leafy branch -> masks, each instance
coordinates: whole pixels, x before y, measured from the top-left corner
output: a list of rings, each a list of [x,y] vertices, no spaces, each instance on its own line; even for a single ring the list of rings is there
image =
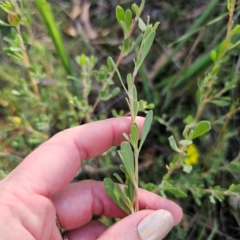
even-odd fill
[[[129,9],[124,11],[119,5],[116,10],[116,17],[124,33],[124,43],[120,48],[121,52],[116,65],[111,57],[108,58],[108,67],[101,68],[105,70],[111,82],[114,74],[116,72],[123,88],[127,95],[126,100],[130,110],[132,123],[130,129],[130,134],[123,133],[126,140],[122,143],[118,152],[123,164],[119,167],[125,176],[125,181],[121,178],[119,174],[115,173],[114,176],[121,184],[126,184],[121,187],[116,183],[115,183],[109,178],[104,178],[104,184],[108,194],[118,206],[128,214],[135,212],[139,210],[138,199],[138,160],[140,151],[147,136],[153,119],[153,111],[148,111],[145,119],[140,143],[138,142],[139,136],[139,130],[136,121],[139,110],[146,111],[146,108],[142,109],[143,105],[138,99],[136,86],[134,84],[136,76],[152,45],[159,23],[152,25],[149,18],[148,19],[146,25],[139,16],[143,10],[145,1],[142,1],[140,8],[135,4],[132,5],[132,9],[136,16],[135,20],[132,22],[132,13]],[[134,59],[134,68],[133,73],[129,73],[127,76],[127,84],[125,84],[119,71],[118,68],[119,59],[133,51],[136,50],[136,59]],[[142,33],[137,38],[132,44],[129,38],[137,22]],[[97,77],[101,77],[99,73],[95,73]]]
[[[22,2],[20,0],[21,8],[19,7],[17,2],[15,1],[10,1],[12,2],[6,1],[8,2],[1,2],[0,4],[0,8],[2,8],[8,15],[8,23],[1,21],[0,24],[8,27],[12,27],[11,31],[12,35],[12,39],[5,37],[4,40],[9,43],[10,47],[4,49],[6,53],[7,54],[12,57],[20,61],[23,61],[25,66],[27,69],[30,81],[36,98],[39,99],[40,95],[36,79],[35,79],[33,74],[30,69],[31,69],[31,66],[26,48],[23,39],[21,29],[21,24],[23,20],[24,22],[24,10]]]
[[[227,0],[227,8],[229,12],[229,17],[226,36],[225,40],[222,42],[217,50],[213,50],[210,55],[212,60],[214,63],[213,67],[202,82],[202,87],[201,85],[200,90],[205,91],[204,95],[203,95],[195,117],[195,123],[199,120],[204,110],[206,105],[210,102],[214,103],[218,105],[223,104],[224,101],[219,99],[224,93],[233,87],[236,83],[238,79],[234,79],[230,82],[225,85],[224,89],[217,93],[213,93],[213,87],[216,82],[218,73],[220,69],[222,64],[226,61],[227,58],[226,53],[239,45],[240,41],[234,42],[232,38],[240,33],[240,25],[236,25],[233,29],[233,14],[235,9],[236,1],[234,0]]]

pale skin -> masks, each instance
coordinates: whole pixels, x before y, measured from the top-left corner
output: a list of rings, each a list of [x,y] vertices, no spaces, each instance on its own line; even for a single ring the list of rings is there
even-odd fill
[[[166,209],[173,215],[175,225],[179,223],[182,217],[182,210],[178,205],[171,201],[160,197],[145,190],[139,189],[139,204],[141,211],[126,217],[124,213],[108,196],[105,190],[102,182],[90,180],[76,183],[70,183],[81,166],[82,161],[101,154],[113,146],[119,145],[124,139],[121,133],[128,132],[131,122],[130,118],[115,118],[88,124],[66,130],[58,134],[32,152],[22,163],[3,180],[0,183],[0,239],[9,240],[61,240],[62,237],[56,225],[56,214],[60,223],[63,228],[68,230],[69,240],[77,240],[85,239],[92,240],[99,239],[103,240],[116,239],[128,239],[138,240],[140,238],[137,232],[137,225],[142,219],[155,210],[162,209]],[[102,215],[121,218],[119,222],[108,228],[99,222],[91,220],[93,215]],[[137,118],[138,129],[142,129],[144,118]]]

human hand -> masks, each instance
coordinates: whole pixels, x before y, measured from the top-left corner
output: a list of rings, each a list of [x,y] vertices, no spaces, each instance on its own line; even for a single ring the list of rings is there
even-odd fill
[[[62,227],[67,230],[68,240],[93,239],[134,239],[161,239],[171,228],[173,223],[178,224],[182,217],[182,211],[180,207],[171,201],[160,197],[152,193],[139,189],[139,203],[140,209],[149,209],[138,212],[126,217],[125,213],[110,199],[105,190],[102,182],[89,180],[69,184],[81,166],[81,161],[101,154],[114,145],[119,145],[124,139],[121,133],[128,132],[131,122],[129,118],[117,118],[92,123],[66,130],[56,135],[33,152],[14,170],[3,180],[0,183],[0,206],[1,210],[0,219],[0,239],[7,240],[14,240],[18,239],[31,240],[35,239],[40,240],[61,240],[62,237],[56,223],[56,215]],[[103,215],[113,217],[124,218],[109,228],[100,223],[95,221],[91,221],[93,215]],[[137,119],[139,129],[142,129],[143,121],[142,117]],[[157,209],[165,209],[166,211]]]

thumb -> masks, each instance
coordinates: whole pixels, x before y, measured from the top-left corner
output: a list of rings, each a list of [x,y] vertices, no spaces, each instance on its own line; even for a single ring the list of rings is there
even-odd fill
[[[169,232],[172,228],[174,224],[174,219],[170,212],[166,210],[161,209],[156,211],[148,210],[143,210],[136,213],[130,215],[121,220],[106,230],[97,240],[104,240],[115,239],[122,240],[126,239],[131,240],[162,240]]]

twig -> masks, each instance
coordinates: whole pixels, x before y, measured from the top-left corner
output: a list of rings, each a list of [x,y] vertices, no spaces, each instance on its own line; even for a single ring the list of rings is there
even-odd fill
[[[212,90],[213,85],[216,79],[213,77],[217,75],[217,71],[212,77],[212,79],[210,79],[208,84],[206,93],[205,93],[204,97],[195,117],[194,121],[197,122],[201,116],[204,110],[206,105],[209,101],[209,97]],[[229,18],[228,23],[226,36],[225,47],[222,53],[221,57],[223,57],[225,54],[227,50],[227,47],[229,43],[230,37],[233,21],[233,16],[235,8],[236,2],[236,0],[233,0],[233,2],[229,11]]]
[[[129,38],[131,35],[134,29],[135,28],[139,18],[136,17],[134,20],[133,24],[132,24],[130,29],[126,36],[126,38]],[[121,51],[116,62],[116,67],[118,67],[119,66],[121,62],[124,57],[124,55],[122,51]],[[100,97],[98,97],[95,102],[92,108],[91,113],[92,115],[98,105],[100,101]],[[101,90],[101,91],[105,91],[107,88],[109,84],[106,82],[105,82]],[[115,71],[114,69],[111,75],[111,77],[113,77],[115,73]]]

